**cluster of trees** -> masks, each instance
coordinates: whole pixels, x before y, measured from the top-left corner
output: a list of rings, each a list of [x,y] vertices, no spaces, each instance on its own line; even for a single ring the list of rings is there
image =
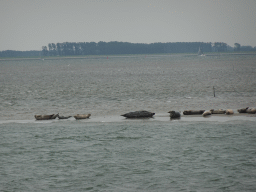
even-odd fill
[[[238,43],[234,43],[234,48],[229,46],[225,43],[221,42],[210,43],[196,42],[186,42],[164,43],[155,43],[147,44],[139,43],[119,42],[115,41],[111,42],[105,42],[101,41],[97,43],[93,42],[84,42],[74,43],[70,42],[58,43],[49,43],[48,46],[43,46],[41,51],[18,51],[8,50],[0,52],[0,57],[27,57],[50,56],[63,56],[86,55],[100,55],[123,54],[143,54],[166,53],[197,53],[200,48],[204,52],[218,52],[233,51],[237,52],[242,51],[256,51],[256,47],[248,46],[242,46]]]
[[[234,46],[234,51],[237,52],[241,51],[245,52],[250,51],[256,51],[256,45],[254,48],[251,46],[242,46],[238,43],[235,43]]]
[[[50,42],[47,49],[47,45],[42,47],[42,54],[45,56],[49,55],[50,56],[54,56],[61,55],[59,56],[76,55],[96,55],[100,54],[100,55],[123,54],[143,54],[166,53],[194,53],[198,52],[199,46],[205,52],[212,52],[212,43],[194,42],[187,42],[165,43],[156,43],[146,44],[140,43],[118,42],[117,41],[111,42],[103,42],[101,41],[97,43],[93,42],[70,43],[72,42],[59,43],[55,44]]]
[[[213,51],[216,52],[223,52],[227,51],[228,45],[226,43],[220,42],[215,42],[213,45]]]
[[[37,57],[41,55],[41,51],[20,51],[8,50],[4,50],[6,51],[1,51],[0,53],[0,57],[8,57],[6,58],[11,57]]]
[[[234,46],[234,50],[235,52],[240,51],[241,45],[239,43],[235,43]]]
[[[240,49],[240,51],[245,51],[243,52],[250,51],[256,51],[256,45],[254,48],[251,46],[241,46]]]

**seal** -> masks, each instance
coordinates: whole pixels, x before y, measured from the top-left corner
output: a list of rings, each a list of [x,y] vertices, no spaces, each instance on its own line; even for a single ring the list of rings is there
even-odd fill
[[[204,117],[208,116],[212,114],[210,110],[206,111],[201,115]]]
[[[73,116],[65,116],[67,117],[63,116],[58,116],[59,119],[67,119],[71,117]]]
[[[204,110],[186,110],[182,113],[185,115],[201,115],[206,111]]]
[[[255,114],[256,113],[256,109],[254,108],[250,108],[252,109],[247,109],[246,112],[251,114]]]
[[[237,111],[240,113],[247,113],[247,109],[250,107],[245,107],[247,108],[238,109]]]
[[[36,115],[34,116],[36,120],[49,120],[54,119],[60,115],[58,114],[54,114],[50,115]]]
[[[77,120],[83,119],[87,119],[92,115],[90,114],[78,114],[73,117]]]
[[[232,109],[227,109],[226,111],[226,115],[233,115],[234,113]]]
[[[216,110],[212,109],[210,110],[212,114],[225,114],[226,112],[227,111],[222,109]]]
[[[170,113],[170,118],[180,118],[180,116],[181,116],[179,112],[175,111],[171,111],[167,112]]]
[[[134,112],[130,112],[122,115],[120,115],[125,117],[128,118],[151,118],[156,114],[151,112],[145,111],[136,111]]]

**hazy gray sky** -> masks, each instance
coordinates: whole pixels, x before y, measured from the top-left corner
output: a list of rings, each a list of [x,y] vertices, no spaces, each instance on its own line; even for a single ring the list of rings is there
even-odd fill
[[[0,43],[0,50],[41,50],[42,46],[46,46],[50,43],[75,42],[80,42],[119,41],[137,43],[172,42],[224,42],[233,47],[236,42],[242,45],[247,45],[256,46],[256,0],[0,0],[0,26],[1,30]]]

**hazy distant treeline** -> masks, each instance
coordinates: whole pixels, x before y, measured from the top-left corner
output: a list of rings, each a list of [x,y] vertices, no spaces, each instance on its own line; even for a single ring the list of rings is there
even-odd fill
[[[57,43],[49,43],[48,46],[43,46],[41,51],[18,51],[8,50],[0,52],[0,57],[27,57],[50,56],[64,56],[87,55],[100,55],[123,54],[140,54],[175,53],[197,53],[200,48],[204,52],[211,52],[240,51],[256,51],[256,47],[246,46],[242,46],[238,43],[234,43],[234,48],[227,45],[226,43],[220,42],[211,43],[211,42],[206,43],[202,42],[186,42],[164,43],[155,43],[147,44],[139,43],[119,42],[115,41],[111,42],[103,42],[101,41],[97,43],[93,42],[81,42],[75,43],[71,42]]]
[[[0,57],[8,57],[6,58],[11,57],[37,57],[41,55],[42,51],[22,51],[8,50],[4,50],[6,51],[1,51],[0,53]]]
[[[122,54],[143,54],[166,53],[194,53],[198,52],[199,46],[205,52],[212,52],[212,47],[211,43],[193,42],[188,42],[166,43],[156,43],[146,44],[140,43],[118,42],[117,41],[111,42],[101,42],[103,41],[97,43],[93,42],[89,42],[73,43],[69,42],[61,43],[53,44],[55,43],[49,43],[48,46],[42,46],[42,53],[45,57],[46,55],[53,56],[58,55],[62,56],[73,55],[101,55]]]

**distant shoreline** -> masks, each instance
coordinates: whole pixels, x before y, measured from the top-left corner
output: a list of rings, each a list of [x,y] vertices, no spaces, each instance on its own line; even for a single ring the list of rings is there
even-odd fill
[[[11,61],[30,60],[58,60],[75,59],[101,59],[105,58],[108,59],[108,57],[128,57],[145,56],[145,57],[150,56],[166,56],[185,55],[196,56],[199,54],[191,53],[175,53],[173,54],[169,53],[166,54],[139,54],[115,55],[97,55],[79,56],[64,56],[46,57],[36,57],[32,58],[26,57],[20,57],[14,58],[16,57],[10,58],[0,58],[0,61]],[[244,53],[227,53],[223,52],[221,53],[206,53],[205,56],[215,56],[232,55],[256,55],[256,52]]]

